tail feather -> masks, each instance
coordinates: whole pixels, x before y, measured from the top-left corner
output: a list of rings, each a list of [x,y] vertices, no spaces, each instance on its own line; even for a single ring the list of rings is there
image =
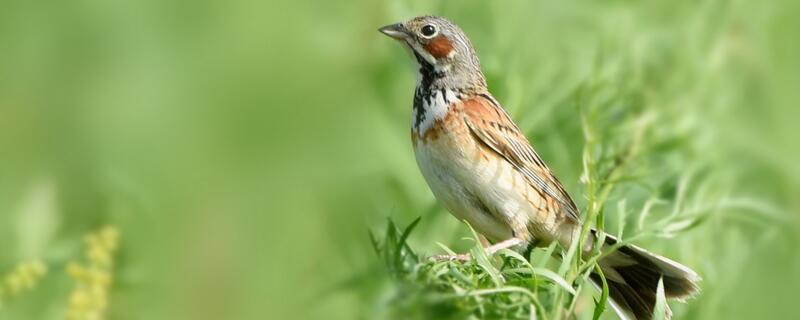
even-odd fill
[[[656,298],[656,293],[659,280],[663,281],[664,292],[666,297],[682,300],[692,297],[699,292],[698,284],[700,277],[691,269],[667,258],[656,255],[636,246],[626,245],[621,247],[615,252],[601,259],[598,263],[606,278],[609,289],[609,296],[613,307],[622,318],[639,320],[652,319]],[[599,274],[592,274],[590,278],[598,286],[603,285]],[[616,239],[610,236],[606,236],[605,245],[609,246],[617,243]],[[671,318],[671,311],[667,305],[666,313],[666,319]]]
[[[616,313],[624,320],[629,320],[652,319],[653,309],[655,302],[655,295],[651,295],[646,292],[639,292],[633,286],[607,279],[607,283],[609,290],[609,301]],[[595,273],[590,275],[591,280],[599,287],[603,284],[599,274]],[[666,313],[666,317],[668,320],[671,316],[671,311],[667,306]]]

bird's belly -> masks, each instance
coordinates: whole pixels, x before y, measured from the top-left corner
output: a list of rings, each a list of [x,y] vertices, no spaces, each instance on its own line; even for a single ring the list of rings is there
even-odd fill
[[[422,173],[434,194],[444,207],[459,219],[465,220],[480,233],[494,241],[504,240],[513,237],[519,237],[529,241],[528,227],[531,217],[536,217],[537,213],[534,204],[540,201],[536,192],[531,192],[530,187],[519,173],[511,164],[477,144],[469,134],[465,135],[442,133],[437,138],[418,142],[415,147],[416,158]]]

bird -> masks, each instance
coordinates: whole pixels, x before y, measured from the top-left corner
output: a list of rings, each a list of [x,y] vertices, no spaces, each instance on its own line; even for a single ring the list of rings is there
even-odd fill
[[[462,29],[446,18],[437,16],[419,16],[403,22],[387,25],[377,30],[396,40],[410,52],[419,68],[411,115],[411,139],[418,167],[436,199],[457,219],[468,222],[482,237],[487,251],[492,253],[505,248],[521,251],[536,246],[547,246],[556,240],[563,248],[569,248],[578,238],[583,225],[578,207],[565,189],[500,103],[490,92],[475,49]],[[592,273],[589,278],[595,286],[602,287],[602,276],[606,280],[609,291],[609,302],[622,319],[653,319],[658,287],[661,281],[665,297],[683,301],[698,294],[700,277],[689,267],[631,244],[622,243],[612,236],[601,237],[598,230],[591,229],[590,236],[581,250],[585,258],[598,246],[609,253],[597,261],[602,274]],[[672,316],[668,304],[665,311],[666,318]]]

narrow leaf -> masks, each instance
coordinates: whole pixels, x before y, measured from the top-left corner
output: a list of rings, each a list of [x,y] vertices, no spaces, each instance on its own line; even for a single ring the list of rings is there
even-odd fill
[[[442,243],[440,242],[436,242],[437,245],[444,250],[447,254],[452,256],[456,255],[455,251],[454,251]]]
[[[421,216],[415,219],[409,226],[405,228],[399,240],[397,249],[398,257],[404,246],[409,254],[416,262],[418,260],[416,255],[410,247],[406,242],[407,239],[410,234],[417,225],[421,219]]]
[[[549,279],[566,290],[566,291],[575,296],[576,292],[565,279],[556,273],[548,269],[544,268],[533,268],[533,273],[538,276],[541,276],[545,278]]]
[[[532,254],[536,255],[531,257],[531,262],[536,262],[536,267],[545,267],[549,261],[551,259],[557,245],[555,241],[549,245],[541,254]]]
[[[600,299],[595,301],[595,307],[593,315],[593,320],[599,320],[606,308],[609,294],[609,290],[608,286],[607,281],[600,267],[596,267],[596,270],[600,276],[602,282],[601,295]]]
[[[372,245],[377,255],[380,256],[381,253],[379,241],[378,240],[374,233],[370,230],[368,230],[368,234]]]
[[[499,271],[491,262],[489,257],[479,241],[479,236],[473,228],[467,223],[468,226],[473,236],[475,243],[473,247],[470,251],[476,262],[478,266],[486,272],[490,277],[495,285],[495,286],[499,287],[502,285],[503,281]]]
[[[666,311],[667,309],[666,301],[663,284],[663,278],[661,278],[658,283],[657,290],[655,308],[654,306],[653,320],[665,320],[667,317]]]

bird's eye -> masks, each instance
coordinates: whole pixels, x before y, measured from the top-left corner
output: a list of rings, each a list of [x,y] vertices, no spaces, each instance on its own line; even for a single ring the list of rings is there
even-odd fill
[[[426,38],[431,38],[437,34],[438,33],[437,28],[433,25],[429,24],[422,27],[421,32],[422,36]]]

